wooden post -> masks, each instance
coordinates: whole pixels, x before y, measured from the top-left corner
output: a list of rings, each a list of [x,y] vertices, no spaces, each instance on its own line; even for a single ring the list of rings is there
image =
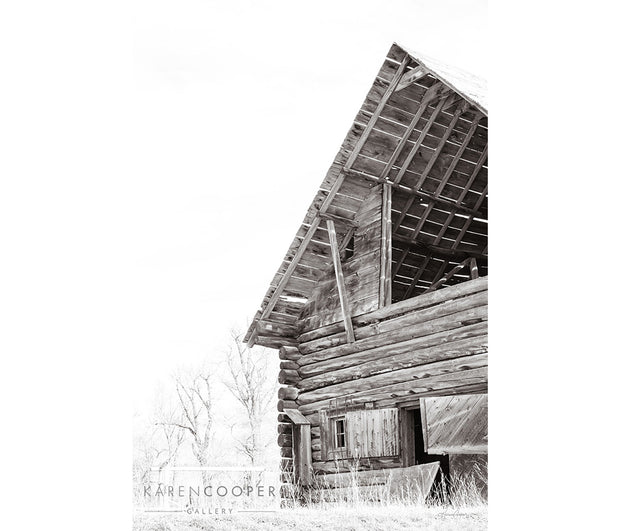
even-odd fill
[[[294,466],[296,478],[302,486],[310,485],[312,481],[312,460],[311,437],[310,424],[302,424],[300,425],[294,425],[293,430]]]
[[[355,340],[348,301],[345,289],[344,280],[340,258],[335,227],[334,222],[329,219],[326,221],[328,230],[331,250],[340,302],[343,315],[343,319],[348,342],[352,344]]]
[[[311,435],[311,426],[309,420],[299,413],[298,409],[285,409],[284,412],[288,417],[292,423],[293,469],[296,481],[303,486],[309,486],[312,482],[312,458]]]
[[[475,279],[479,278],[479,273],[476,259],[477,258],[473,257],[470,260],[470,265],[471,279]]]
[[[391,185],[384,183],[382,189],[382,207],[381,230],[380,280],[379,289],[379,308],[391,304],[392,294],[392,276],[391,272],[392,266],[392,238],[391,215],[392,204]]]

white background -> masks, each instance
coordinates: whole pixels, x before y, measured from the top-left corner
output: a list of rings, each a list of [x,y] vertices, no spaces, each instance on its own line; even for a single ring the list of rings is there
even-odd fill
[[[590,2],[587,9],[519,2],[512,8],[493,4],[488,28],[485,1],[290,2],[178,1],[117,2],[16,2],[1,9],[2,111],[0,221],[1,289],[2,516],[29,529],[49,528],[49,520],[62,519],[64,528],[119,529],[131,527],[131,417],[133,409],[171,367],[205,355],[220,355],[230,326],[242,327],[253,315],[390,46],[394,41],[490,79],[492,156],[491,283],[491,503],[492,529],[565,527],[562,522],[597,528],[604,509],[615,507],[614,492],[600,481],[606,476],[617,482],[615,413],[602,409],[614,404],[618,346],[602,339],[616,322],[615,235],[601,230],[617,226],[615,134],[605,127],[618,123],[614,58],[609,51],[617,49],[613,17]]]

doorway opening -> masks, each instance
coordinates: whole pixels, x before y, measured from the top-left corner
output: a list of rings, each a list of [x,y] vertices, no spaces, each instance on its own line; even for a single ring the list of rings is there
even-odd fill
[[[449,477],[449,455],[435,455],[429,454],[425,451],[421,415],[419,405],[406,407],[401,409],[401,433],[403,465],[405,467],[434,462],[439,462],[441,473],[437,475],[435,482],[441,481],[441,475],[447,480]]]

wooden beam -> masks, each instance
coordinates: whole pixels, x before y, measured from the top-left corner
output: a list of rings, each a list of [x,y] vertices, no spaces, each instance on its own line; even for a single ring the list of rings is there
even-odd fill
[[[293,424],[302,425],[309,425],[310,421],[305,417],[296,409],[284,409],[284,412],[289,418]]]
[[[344,252],[349,241],[353,236],[354,238],[354,233],[357,225],[355,226],[351,226],[348,230],[344,237],[339,246],[339,253],[342,255]]]
[[[322,219],[326,220],[330,219],[334,221],[342,224],[348,227],[357,227],[358,223],[353,219],[349,219],[333,214],[325,212],[319,212],[317,215]]]
[[[256,336],[256,323],[260,318],[261,314],[261,310],[257,311],[243,340],[244,342],[248,343],[249,348],[252,348],[254,343],[253,342],[250,346],[249,342],[252,337],[252,335]]]
[[[463,226],[458,236],[451,247],[455,248],[458,246],[469,228],[475,216],[476,215],[470,215]],[[488,151],[488,145],[486,145],[482,154],[478,162],[470,180],[472,183],[486,160]],[[476,203],[473,209],[478,210],[481,206],[488,193],[488,182]],[[465,194],[463,193],[459,199],[459,202],[463,200]]]
[[[301,259],[305,250],[309,244],[313,235],[320,223],[321,219],[317,215],[308,229],[301,243],[288,267],[277,286],[262,314],[262,318],[267,318],[277,303],[286,283],[292,275],[297,265]],[[324,206],[327,201],[327,197],[326,200],[323,204]]]
[[[393,188],[405,193],[406,194],[418,197],[427,200],[433,200],[437,203],[457,212],[470,215],[479,218],[484,218],[483,214],[475,209],[469,208],[451,200],[439,197],[435,198],[432,194],[419,190],[415,190],[410,187],[389,181],[383,181]],[[383,183],[378,177],[355,170],[347,170],[345,174],[356,176],[377,183]]]
[[[418,151],[431,127],[444,106],[447,103],[448,97],[444,96],[439,101],[430,117],[426,123],[414,145],[404,161],[402,166],[394,180],[394,183],[398,184],[401,180],[415,155]],[[421,179],[416,185],[414,189],[418,190],[424,181]]]
[[[463,260],[469,258],[487,258],[483,253],[466,251],[461,251],[438,246],[434,244],[428,244],[415,240],[411,240],[396,234],[392,236],[394,243],[399,244],[408,248],[414,248],[422,252],[436,255],[439,257],[444,257]]]
[[[382,206],[381,229],[380,277],[379,292],[379,308],[391,304],[392,294],[392,277],[391,273],[392,261],[392,235],[391,212],[392,206],[391,187],[384,183],[382,189]]]
[[[471,261],[470,257],[460,263],[442,277],[442,278],[435,282],[423,292],[426,293],[433,291],[439,287],[443,284],[453,276],[464,268],[470,266]]]
[[[344,283],[344,278],[341,265],[335,226],[333,220],[327,220],[327,226],[329,235],[331,251],[334,267],[340,303],[343,315],[343,320],[348,342],[352,344],[355,340],[349,305]]]
[[[476,259],[475,258],[471,258],[470,262],[471,278],[476,280],[479,276],[478,268]]]
[[[419,179],[413,188],[413,193],[403,209],[395,225],[395,230],[397,230],[414,202],[416,195],[420,190],[427,177],[434,165],[445,143],[450,135],[461,113],[457,111],[452,121],[440,143],[427,163]],[[434,113],[429,120],[426,125],[414,147],[408,156],[395,179],[394,183],[398,184],[404,175],[420,145],[435,119],[438,113]],[[447,100],[443,99],[437,106],[436,111],[441,109]],[[436,199],[435,195],[427,194],[433,202],[428,204],[431,208]]]
[[[420,179],[425,179],[430,172],[443,149],[461,115],[467,110],[469,104],[464,100],[465,105],[459,106],[454,115],[440,142],[428,163]],[[439,197],[442,192],[467,146],[477,126],[477,121],[476,120],[470,129],[466,138],[457,151],[437,188],[433,194],[434,198]],[[412,236],[412,240],[417,237],[430,213],[433,209],[435,205],[435,199],[428,202],[429,203],[419,221]]]
[[[431,259],[430,254],[427,254],[422,264],[418,269],[415,276],[406,291],[403,299],[408,299],[411,295],[417,284],[427,267]]]
[[[346,169],[350,169],[354,162],[358,154],[359,154],[378,119],[383,109],[389,98],[395,90],[403,75],[406,67],[411,60],[408,54],[404,59],[383,95],[360,138],[350,155],[344,167]]]
[[[379,176],[379,180],[383,180],[386,179],[394,164],[401,153],[407,144],[410,137],[426,109],[430,101],[437,93],[443,85],[439,82],[428,89],[420,103],[417,111],[408,127],[396,146],[384,168]]]
[[[420,65],[411,70],[404,74],[401,80],[397,86],[395,90],[397,92],[402,90],[423,77],[428,74],[428,70],[424,67]]]
[[[346,176],[346,171],[351,168],[369,136],[381,113],[386,103],[400,81],[407,66],[411,59],[407,54],[385,91],[366,127],[359,139],[327,196],[321,205],[318,214],[325,213],[336,195]],[[289,264],[286,270],[275,289],[261,315],[263,318],[267,318],[277,303],[282,292],[287,282],[291,277],[305,250],[309,244],[321,220],[319,216],[317,215],[307,231],[299,247],[295,252],[295,256]]]
[[[472,125],[458,151],[453,162],[456,165],[455,161],[461,157],[466,145],[469,143],[479,123],[482,118],[482,114],[477,114]],[[440,231],[437,235],[434,244],[439,243],[447,230],[450,226],[455,216],[455,210],[449,215]],[[456,204],[460,206],[470,189],[477,174],[475,169],[456,202]],[[454,169],[451,164],[446,175],[449,175]],[[487,147],[486,145],[482,157],[486,157]],[[437,192],[433,196],[439,196]],[[486,255],[486,250],[482,252]],[[440,189],[444,189],[442,185]],[[477,218],[481,216],[473,216]]]

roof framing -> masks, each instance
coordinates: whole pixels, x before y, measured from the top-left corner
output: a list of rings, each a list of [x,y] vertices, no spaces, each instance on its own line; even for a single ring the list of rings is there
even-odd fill
[[[245,338],[251,345],[269,329],[265,326],[256,327],[261,322],[273,327],[292,327],[322,272],[329,267],[333,268],[334,240],[345,245],[355,228],[353,219],[371,187],[381,184],[390,189],[391,230],[393,246],[390,264],[381,264],[383,304],[404,299],[431,289],[461,281],[460,264],[475,265],[476,274],[487,275],[487,116],[484,81],[393,44],[362,106],[266,294]],[[385,278],[392,280],[389,289]]]

